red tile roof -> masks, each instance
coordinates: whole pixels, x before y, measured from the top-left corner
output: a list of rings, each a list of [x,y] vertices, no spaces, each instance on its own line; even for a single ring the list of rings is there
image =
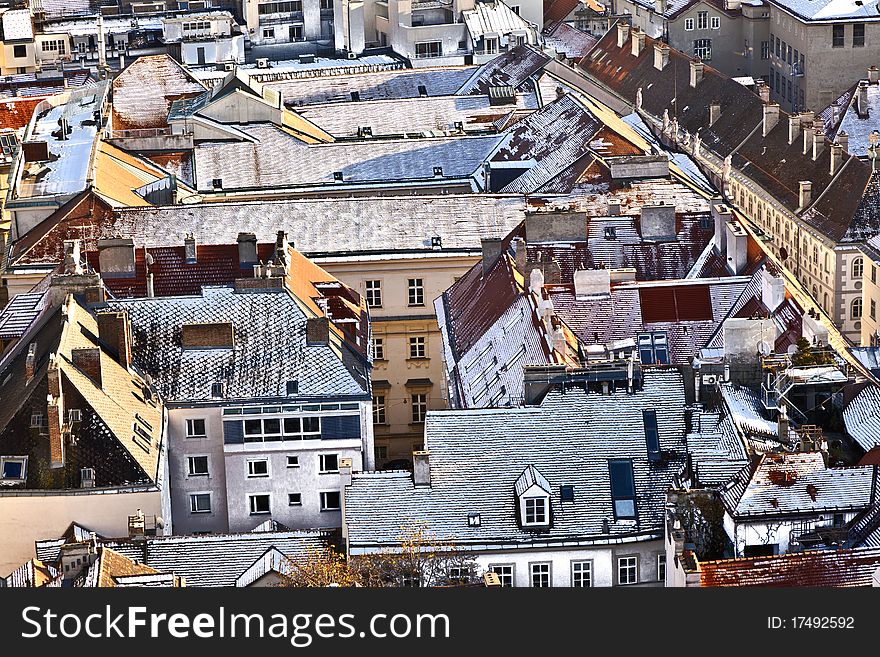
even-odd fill
[[[700,563],[701,585],[705,587],[786,587],[807,586],[830,587],[867,587],[872,585],[872,576],[880,566],[880,548],[793,553],[775,556],[732,559]]]
[[[639,290],[641,310],[644,323],[694,321],[711,321],[713,317],[712,303],[708,285],[685,285],[677,286],[646,287]]]
[[[33,115],[34,109],[43,99],[42,97],[27,97],[23,98],[14,98],[0,99],[0,128],[6,128],[16,130],[23,128],[28,124]]]

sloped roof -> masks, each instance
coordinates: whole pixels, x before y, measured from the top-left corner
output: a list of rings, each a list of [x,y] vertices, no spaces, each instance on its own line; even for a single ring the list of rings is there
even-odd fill
[[[549,25],[544,32],[545,45],[552,48],[559,53],[564,53],[567,58],[573,59],[585,56],[594,45],[598,42],[598,38],[569,24],[561,21]],[[572,6],[576,7],[581,5],[581,0],[558,0],[553,4],[553,8]],[[549,17],[550,12],[546,12],[545,17],[547,21],[555,20]]]
[[[472,75],[457,91],[457,95],[477,94],[486,95],[490,86],[511,86],[520,91],[528,91],[524,88],[530,77],[543,68],[552,58],[536,47],[524,43],[509,50],[479,67]]]
[[[95,563],[90,566],[85,577],[85,586],[105,588],[117,587],[117,578],[141,575],[151,575],[158,574],[158,570],[136,562],[114,550],[106,547],[100,547],[98,557]]]
[[[182,98],[190,97],[205,92],[205,86],[195,78],[182,66],[167,54],[138,57],[113,82],[113,130],[124,130],[168,127],[167,118],[172,101]]]
[[[48,299],[46,293],[27,293],[15,295],[0,312],[0,339],[20,338],[27,332],[37,318],[47,309]]]
[[[880,387],[869,384],[853,399],[849,403],[843,411],[843,418],[847,433],[866,451],[880,445]]]
[[[41,101],[42,97],[27,97],[25,98],[0,98],[0,128],[7,128],[15,130],[19,130],[27,126],[33,116],[34,110]]]
[[[95,157],[94,168],[94,190],[116,207],[131,207],[151,205],[137,190],[147,185],[168,178],[167,174],[148,161],[128,153],[104,141],[100,141]]]
[[[864,2],[858,2],[854,0],[770,0],[773,4],[786,11],[807,20],[816,21],[845,20],[857,21],[864,20],[878,20],[878,5],[877,0],[868,0]]]
[[[749,587],[753,586],[768,587],[871,587],[873,575],[880,566],[880,548],[866,548],[802,552],[762,557],[756,557],[700,562],[700,582],[703,587]]]
[[[474,43],[486,35],[504,35],[514,32],[526,31],[531,29],[531,25],[509,7],[502,0],[491,0],[487,2],[476,2],[473,9],[462,11],[462,18]]]
[[[411,523],[423,523],[427,533],[462,547],[489,548],[503,545],[505,549],[566,542],[611,539],[617,541],[647,540],[662,536],[666,491],[684,463],[684,389],[681,374],[668,368],[644,372],[644,389],[629,396],[623,390],[607,395],[576,389],[550,391],[539,406],[514,408],[428,412],[425,429],[425,445],[430,454],[431,486],[414,487],[411,472],[356,473],[345,493],[346,522],[352,553],[400,543],[401,527]],[[545,477],[551,490],[551,526],[540,534],[521,529],[516,521],[514,486],[524,469],[531,465]],[[608,459],[632,459],[637,501],[638,522],[614,519]],[[645,439],[642,410],[656,409],[661,448],[680,455],[660,464],[649,464]],[[574,486],[574,503],[560,501],[560,485]],[[481,516],[480,527],[468,526],[467,517],[474,512]]]

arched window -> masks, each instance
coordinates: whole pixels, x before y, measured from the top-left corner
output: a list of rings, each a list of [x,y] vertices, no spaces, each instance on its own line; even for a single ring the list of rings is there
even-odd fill
[[[814,299],[818,299],[818,289],[816,285],[814,284],[812,288],[812,295]]]
[[[862,309],[863,307],[861,298],[857,298],[852,301],[851,307],[851,319],[860,319],[862,316]]]
[[[864,266],[863,257],[858,257],[853,260],[852,267],[852,277],[857,279],[861,279],[863,275]]]
[[[827,314],[828,310],[828,293],[826,292],[823,297],[823,309]]]

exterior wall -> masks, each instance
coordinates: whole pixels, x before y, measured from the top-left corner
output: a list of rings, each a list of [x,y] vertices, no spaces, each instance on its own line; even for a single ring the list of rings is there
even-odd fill
[[[422,62],[421,65],[439,65],[438,59],[443,59],[443,64],[447,64],[446,57],[463,57],[468,51],[469,40],[466,27],[463,22],[440,24],[427,24],[413,27],[413,9],[411,0],[388,0],[388,15],[386,21],[377,16],[376,25],[380,44],[383,43],[382,33],[386,34],[383,42],[399,54],[407,58],[423,60],[428,59],[430,63]],[[416,43],[441,42],[441,58],[432,58],[416,57]]]
[[[41,64],[50,64],[62,61],[71,61],[72,57],[72,42],[68,34],[37,34],[35,37],[35,56],[37,61]]]
[[[819,514],[810,518],[775,519],[771,521],[749,522],[738,523],[725,512],[724,523],[725,530],[734,546],[734,557],[744,557],[746,546],[778,545],[777,555],[787,553],[791,547],[790,543],[792,538],[805,531],[801,525],[802,521],[810,524],[809,528],[831,526],[833,521],[833,514]],[[850,521],[858,514],[852,512],[844,514],[845,523]]]
[[[338,459],[351,458],[355,470],[372,469],[374,465],[371,402],[356,402],[361,439],[297,440],[236,444],[224,444],[223,419],[243,419],[223,416],[221,407],[174,408],[169,411],[170,456],[169,463],[174,531],[178,534],[201,532],[246,532],[270,518],[294,529],[341,526],[341,512],[321,512],[319,494],[323,491],[343,491],[339,474],[319,474],[319,454],[338,454]],[[270,514],[250,514],[248,494],[270,493]],[[190,497],[192,493],[211,493],[211,508],[209,512],[191,512]],[[189,456],[208,456],[208,475],[189,476],[188,461]],[[204,419],[206,436],[202,438],[186,438],[186,419]],[[269,476],[249,477],[247,461],[266,458],[269,462]],[[302,506],[289,506],[287,493],[301,493]],[[287,456],[299,456],[299,467],[287,467]],[[321,412],[319,416],[340,415],[340,412]],[[272,413],[271,417],[284,417],[284,413]],[[266,415],[243,416],[258,418]]]
[[[772,5],[769,31],[793,49],[804,54],[804,76],[793,78],[787,58],[787,47],[785,61],[776,56],[775,47],[772,59],[772,69],[786,79],[786,95],[784,99],[774,90],[772,97],[786,111],[809,109],[817,112],[821,111],[855,82],[865,77],[865,71],[869,66],[878,64],[878,49],[880,45],[880,21],[862,22],[865,27],[865,46],[853,47],[853,22],[840,21],[828,22],[804,22]],[[833,24],[844,24],[844,47],[832,47]],[[803,105],[794,101],[794,85],[805,92]],[[787,84],[790,80],[793,88],[792,101],[788,99]]]
[[[0,64],[0,74],[5,75],[11,75],[19,73],[27,73],[34,72],[37,64],[36,49],[33,41],[28,42],[14,43],[0,43],[2,46],[2,64]],[[16,47],[24,47],[25,51],[24,56],[15,56]]]
[[[873,252],[868,252],[864,255],[863,296],[863,312],[861,328],[861,346],[880,346],[880,296],[880,254]],[[872,315],[872,301],[874,305],[874,311]]]
[[[438,257],[407,258],[398,260],[355,258],[349,260],[315,259],[318,264],[343,282],[365,295],[367,280],[381,280],[383,307],[370,309],[373,337],[384,340],[385,359],[374,360],[372,378],[374,383],[373,395],[385,395],[386,423],[374,425],[377,454],[377,466],[381,467],[387,460],[412,459],[412,451],[423,443],[424,424],[412,422],[411,396],[415,393],[428,394],[428,410],[447,408],[441,336],[433,310],[433,302],[477,261],[479,257],[455,255]],[[408,278],[423,278],[425,306],[407,306]],[[409,359],[409,341],[411,337],[425,336],[427,359]],[[429,379],[434,385],[406,388],[406,382],[415,379]],[[376,386],[376,381],[387,381],[390,387]],[[380,452],[387,452],[385,458],[378,458]]]
[[[659,13],[650,10],[632,0],[614,0],[613,5],[613,13],[616,15],[625,15],[629,17],[633,27],[638,27],[642,30],[649,36],[653,38],[660,38],[666,36],[666,19]]]
[[[34,556],[34,541],[59,538],[73,521],[106,537],[124,537],[128,535],[128,515],[134,515],[139,508],[145,515],[163,516],[162,492],[154,488],[133,488],[84,491],[46,491],[0,492],[0,575],[4,576]]]
[[[282,12],[267,14],[259,14],[259,5],[267,4],[256,0],[245,0],[244,13],[249,38],[253,45],[267,45],[291,43],[295,41],[311,42],[324,41],[332,41],[334,37],[334,8],[321,9],[321,0],[302,0],[302,10],[294,12]],[[291,33],[291,27],[300,27],[302,31],[301,38],[293,39]]]
[[[242,35],[211,41],[181,42],[181,60],[185,65],[199,65],[199,49],[204,48],[204,63],[209,64],[234,61],[241,64],[245,61],[244,38]]]

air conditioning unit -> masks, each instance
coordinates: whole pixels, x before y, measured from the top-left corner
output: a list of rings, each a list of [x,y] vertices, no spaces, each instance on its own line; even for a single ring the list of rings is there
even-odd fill
[[[718,382],[718,375],[703,375],[702,380],[702,384],[706,386],[715,386]]]
[[[268,58],[257,58],[256,60],[257,68],[262,69],[270,68],[269,67],[269,62]]]

